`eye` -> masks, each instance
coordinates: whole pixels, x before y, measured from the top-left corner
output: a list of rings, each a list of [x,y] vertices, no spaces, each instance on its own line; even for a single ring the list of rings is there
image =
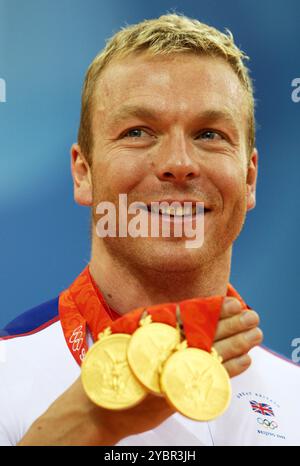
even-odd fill
[[[206,140],[224,140],[225,138],[218,132],[211,130],[205,130],[200,133],[198,137],[199,138]]]
[[[142,133],[147,134],[143,129],[139,128],[134,128],[127,131],[127,132],[123,134],[123,137],[134,138],[140,138],[142,135]]]

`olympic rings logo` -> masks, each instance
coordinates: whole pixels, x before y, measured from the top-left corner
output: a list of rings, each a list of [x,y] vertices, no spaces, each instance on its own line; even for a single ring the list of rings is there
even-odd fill
[[[271,422],[267,419],[257,418],[257,422],[261,425],[265,425],[264,426],[269,428],[273,430],[277,428],[278,426],[278,425],[275,421],[271,421]]]

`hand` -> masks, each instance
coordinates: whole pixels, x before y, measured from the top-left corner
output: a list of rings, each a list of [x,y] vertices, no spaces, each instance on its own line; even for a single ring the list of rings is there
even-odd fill
[[[222,308],[221,316],[219,321],[213,346],[217,351],[219,355],[223,357],[223,364],[231,377],[238,375],[245,371],[251,365],[251,357],[246,353],[255,346],[261,344],[263,337],[262,331],[258,328],[259,322],[259,315],[253,310],[242,310],[241,305],[237,298],[225,298]]]
[[[78,378],[75,383],[56,400],[41,417],[36,420],[18,445],[23,446],[53,446],[114,445],[123,438],[153,429],[175,412],[168,404],[163,397],[149,395],[139,404],[132,408],[119,411],[114,411],[101,408],[92,403],[86,395],[81,382],[81,378]]]

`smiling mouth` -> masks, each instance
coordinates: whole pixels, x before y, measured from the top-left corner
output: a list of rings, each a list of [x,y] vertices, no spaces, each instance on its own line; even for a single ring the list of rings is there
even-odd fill
[[[211,209],[203,207],[203,203],[197,202],[190,202],[182,203],[176,202],[181,205],[175,206],[161,206],[159,202],[154,202],[147,205],[147,211],[152,214],[156,215],[158,214],[163,217],[177,218],[190,217],[194,217],[198,215],[202,215],[208,213]]]

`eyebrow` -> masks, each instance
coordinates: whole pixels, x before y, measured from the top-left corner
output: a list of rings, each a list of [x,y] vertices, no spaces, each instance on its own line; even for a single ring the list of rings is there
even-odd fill
[[[117,125],[121,123],[130,117],[143,118],[150,120],[157,120],[159,119],[159,115],[155,110],[150,108],[133,105],[124,105],[116,114],[112,116],[113,123]]]
[[[124,105],[116,114],[111,117],[114,125],[118,125],[130,118],[134,117],[154,121],[159,121],[161,114],[157,110],[149,107],[145,107],[134,105]],[[225,109],[209,109],[199,113],[195,116],[195,120],[203,120],[209,123],[220,121],[226,121],[234,129],[238,131],[236,123],[234,118],[229,110]]]

